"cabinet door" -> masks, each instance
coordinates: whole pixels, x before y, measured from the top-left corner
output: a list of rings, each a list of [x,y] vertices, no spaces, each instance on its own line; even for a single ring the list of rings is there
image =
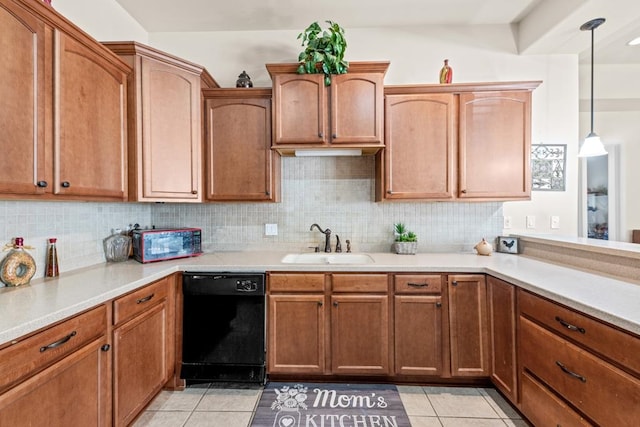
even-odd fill
[[[90,343],[43,371],[16,386],[0,396],[0,426],[48,426],[57,427],[80,426],[111,426],[110,412],[111,408],[110,369],[110,356],[106,339],[103,337]]]
[[[530,199],[531,183],[530,160],[531,106],[531,91],[506,91],[504,92],[480,92],[460,94],[459,157],[459,198],[510,199]]]
[[[137,166],[138,200],[198,202],[202,200],[201,189],[201,154],[202,148],[200,79],[199,75],[181,69],[143,56],[141,60],[141,98],[142,132],[141,138],[136,148]]]
[[[277,172],[274,167],[280,163],[273,161],[278,155],[271,151],[271,97],[261,98],[241,98],[207,99],[206,106],[208,127],[207,146],[207,200],[250,201],[265,201],[274,200],[277,192],[275,186]]]
[[[168,309],[165,302],[158,304],[114,330],[114,425],[119,426],[127,426],[157,393],[168,379],[167,374],[170,368],[167,364],[166,353],[168,353],[167,344],[167,337],[170,332],[167,328]]]
[[[517,402],[516,340],[516,288],[507,282],[488,276],[487,281],[491,355],[491,378],[494,385],[498,388],[513,402]]]
[[[454,195],[454,149],[456,137],[455,126],[455,99],[453,94],[422,94],[418,95],[388,95],[385,100],[385,138],[386,146],[384,154],[384,193],[378,198],[393,199],[451,199]]]
[[[330,86],[331,114],[331,142],[335,144],[345,143],[374,144],[382,143],[383,133],[383,113],[384,101],[383,74],[371,73],[348,73],[340,75],[332,76],[332,82]]]
[[[325,372],[325,319],[324,294],[307,294],[303,295],[287,294],[268,296],[268,364],[267,369],[270,374],[279,373],[298,373],[321,374]]]
[[[437,376],[441,375],[443,366],[442,359],[443,350],[442,345],[442,305],[440,296],[396,295],[395,300],[394,338],[395,342],[395,370],[397,375],[428,375]]]
[[[273,93],[274,119],[273,124],[274,144],[320,144],[330,140],[327,134],[328,124],[327,108],[328,110],[327,92],[324,85],[324,76],[320,74],[278,74],[274,76]]]
[[[3,2],[0,6],[0,27],[2,31],[0,42],[0,74],[2,81],[0,88],[0,127],[2,134],[0,141],[0,171],[0,194],[36,194],[45,192],[44,186],[49,184],[45,175],[45,135],[44,131],[45,119],[45,50],[51,47],[49,37],[47,45],[44,23],[17,7],[11,2]]]
[[[389,332],[388,299],[386,295],[334,295],[330,298],[332,302],[331,319],[332,373],[337,374],[389,374]]]
[[[489,362],[489,346],[487,320],[486,284],[484,275],[449,275],[448,280],[449,318],[451,353],[451,370],[452,376],[465,377],[469,376],[480,377],[486,377],[490,375]]]
[[[63,33],[55,31],[56,59],[54,90],[54,177],[53,193],[62,195],[121,200],[126,199],[126,105],[126,75],[100,54]]]

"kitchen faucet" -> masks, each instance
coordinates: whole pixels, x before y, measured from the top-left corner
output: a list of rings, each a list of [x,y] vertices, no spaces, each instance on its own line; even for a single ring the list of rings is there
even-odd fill
[[[321,233],[325,234],[325,252],[331,252],[331,244],[330,242],[331,230],[327,228],[326,230],[322,230],[320,226],[315,223],[311,225],[310,230],[312,232],[315,226]]]

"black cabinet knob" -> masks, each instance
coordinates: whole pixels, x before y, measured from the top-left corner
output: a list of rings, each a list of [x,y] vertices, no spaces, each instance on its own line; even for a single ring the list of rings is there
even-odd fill
[[[47,181],[38,181],[36,185],[41,188],[46,188],[48,185]]]
[[[64,188],[68,188],[70,187],[70,183],[67,181],[63,181],[62,183],[61,181],[61,186]]]

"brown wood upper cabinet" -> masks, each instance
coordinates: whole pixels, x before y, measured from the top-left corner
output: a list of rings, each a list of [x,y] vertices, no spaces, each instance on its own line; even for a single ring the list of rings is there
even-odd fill
[[[218,87],[215,82],[203,67],[189,62],[136,42],[107,42],[102,43],[117,54],[134,69],[129,78],[128,116],[129,136],[129,200],[134,201],[161,202],[201,202],[203,198],[202,171],[202,87]]]
[[[207,131],[206,140],[206,199],[213,201],[278,201],[280,190],[280,155],[271,150],[271,89],[204,89],[203,93],[205,100],[205,119]]]
[[[459,160],[459,197],[463,199],[529,199],[531,194],[531,170],[530,166],[531,134],[531,90],[508,91],[501,91],[460,93]]]
[[[378,200],[387,199],[452,199],[455,195],[455,159],[457,134],[456,129],[456,115],[457,98],[451,93],[425,93],[423,94],[390,94],[385,97],[385,151],[378,153],[378,162],[385,162],[379,166],[384,167],[382,194],[378,194]]]
[[[473,84],[392,86],[385,87],[385,150],[378,153],[376,161],[376,200],[441,200],[462,199],[485,200],[514,200],[530,198],[531,176],[530,168],[531,92],[539,85],[539,81],[525,82],[481,83]]]
[[[80,200],[127,200],[126,111],[126,79],[131,69],[97,42],[40,2],[28,2],[0,0],[0,25],[3,29],[3,38],[13,49],[2,49],[0,56],[0,72],[4,79],[0,106],[4,105],[0,125],[4,134],[0,144],[4,159],[0,193],[12,198],[29,198],[52,199],[61,197]]]
[[[322,74],[296,74],[298,64],[266,64],[273,81],[273,148],[284,154],[292,154],[296,148],[320,148],[324,147],[361,148],[365,152],[375,152],[383,147],[383,100],[384,94],[383,79],[390,62],[351,62],[347,74],[333,75],[331,86],[325,87]]]

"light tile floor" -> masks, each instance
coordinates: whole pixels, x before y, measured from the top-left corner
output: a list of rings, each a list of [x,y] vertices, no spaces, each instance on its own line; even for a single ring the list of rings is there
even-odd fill
[[[248,427],[262,392],[261,388],[249,386],[206,384],[190,386],[183,391],[162,391],[135,423],[133,427]],[[397,386],[403,403],[413,427],[502,427],[506,426],[525,427],[530,426],[495,389],[488,388]]]

